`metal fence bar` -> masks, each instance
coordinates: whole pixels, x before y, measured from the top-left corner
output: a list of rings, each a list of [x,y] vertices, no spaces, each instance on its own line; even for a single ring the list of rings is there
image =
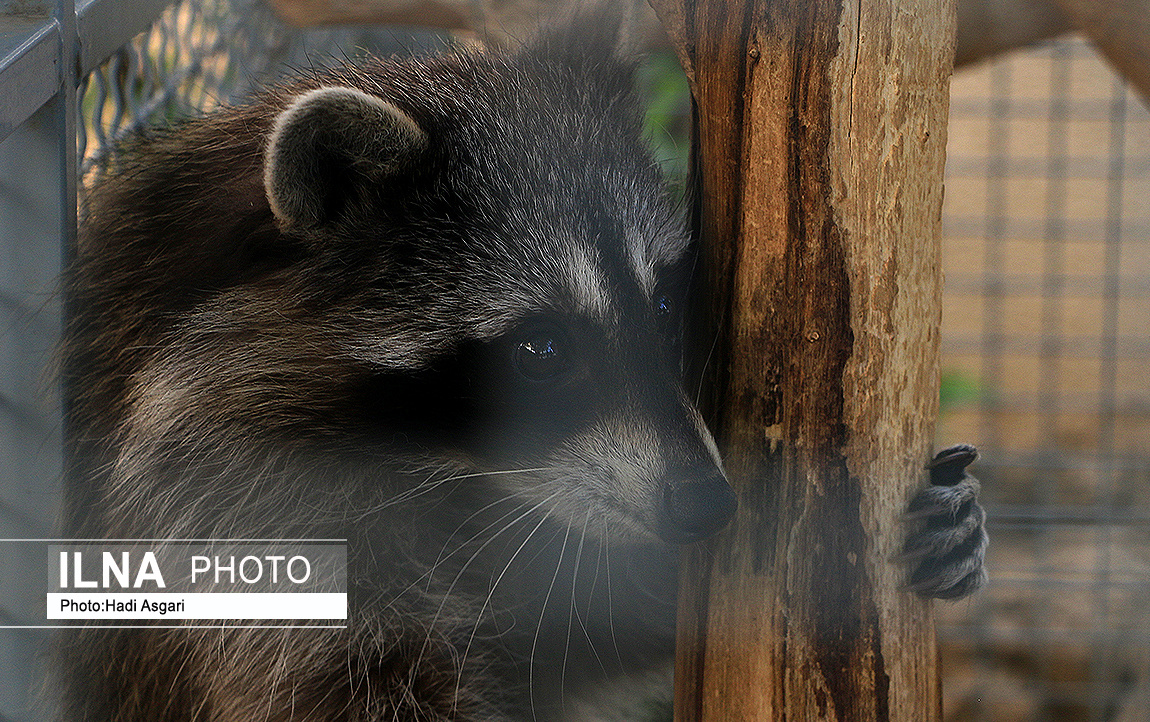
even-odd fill
[[[1111,462],[1116,452],[1117,386],[1118,307],[1121,291],[1121,254],[1123,234],[1122,224],[1125,148],[1126,90],[1122,82],[1115,80],[1112,84],[1109,146],[1108,151],[1110,173],[1107,181],[1105,254],[1103,280],[1103,312],[1100,320],[1099,419],[1098,451],[1100,459],[1100,486],[1098,504],[1100,513],[1113,512],[1116,506],[1115,474]],[[1100,550],[1094,591],[1096,632],[1100,638],[1111,628],[1112,612],[1110,595],[1111,557],[1113,526],[1102,524],[1096,528],[1097,543]],[[1094,666],[1099,673],[1095,675],[1091,710],[1092,720],[1103,721],[1107,714],[1107,697],[1099,688],[1106,683],[1100,672],[1115,652],[1118,644],[1111,642],[1096,644]]]
[[[81,39],[80,76],[87,75],[134,37],[148,29],[167,7],[171,4],[172,0],[87,0],[78,3],[78,32]]]
[[[53,523],[59,508],[63,470],[62,447],[65,396],[56,388],[47,369],[61,334],[64,312],[57,287],[61,269],[74,252],[77,228],[79,78],[152,21],[165,4],[149,0],[90,0],[78,7],[75,0],[53,0],[51,14],[44,8],[18,6],[0,17],[0,238],[4,242],[0,259],[0,538],[45,538],[54,536]],[[34,722],[54,716],[43,698],[46,630],[27,627],[42,614],[48,562],[46,545],[8,543],[0,546],[0,721]]]
[[[66,17],[58,12],[52,17],[0,18],[0,140],[6,137],[53,97],[62,87],[94,69],[115,51],[148,27],[169,4],[169,0],[88,0],[72,7]],[[62,60],[62,52],[69,59],[66,68]]]
[[[5,138],[55,95],[61,83],[58,68],[61,40],[59,29],[54,20],[45,19],[34,24],[30,21],[21,22],[5,19],[4,45],[0,46],[0,134],[0,141]]]
[[[60,133],[60,209],[61,245],[62,261],[66,263],[74,256],[77,231],[78,181],[78,157],[77,138],[78,118],[77,91],[81,70],[79,26],[75,0],[56,0],[56,23],[60,33],[61,44],[59,106],[57,117]]]

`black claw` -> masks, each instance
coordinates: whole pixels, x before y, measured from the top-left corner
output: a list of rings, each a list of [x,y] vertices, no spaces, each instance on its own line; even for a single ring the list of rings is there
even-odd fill
[[[927,466],[931,473],[931,484],[946,486],[953,486],[963,479],[965,475],[965,468],[978,458],[978,452],[971,444],[959,444],[938,452]]]

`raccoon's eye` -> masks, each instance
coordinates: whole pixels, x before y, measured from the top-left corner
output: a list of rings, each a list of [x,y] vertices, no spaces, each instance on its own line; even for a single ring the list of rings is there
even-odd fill
[[[654,308],[656,316],[660,318],[667,318],[673,313],[673,303],[670,297],[666,295],[659,295],[654,302]]]
[[[568,360],[563,341],[559,333],[545,329],[540,329],[530,334],[517,345],[514,352],[514,359],[516,367],[523,376],[534,381],[540,381],[556,376],[567,368]]]

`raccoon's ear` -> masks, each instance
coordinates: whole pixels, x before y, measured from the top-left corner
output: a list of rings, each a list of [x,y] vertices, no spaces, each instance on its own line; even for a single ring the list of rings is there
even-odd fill
[[[427,135],[411,117],[389,102],[354,89],[343,87],[323,87],[306,92],[294,100],[277,118],[267,144],[264,160],[264,184],[272,212],[284,227],[302,229],[320,227],[332,221],[352,195],[359,191],[359,184],[377,183],[404,170],[428,145]]]

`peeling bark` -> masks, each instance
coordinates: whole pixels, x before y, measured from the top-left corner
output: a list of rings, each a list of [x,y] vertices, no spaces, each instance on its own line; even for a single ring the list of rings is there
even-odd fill
[[[686,552],[681,591],[676,689],[676,720],[931,720],[940,716],[935,640],[930,605],[902,590],[904,572],[893,558],[903,537],[899,515],[925,476],[937,406],[942,177],[954,27],[952,3],[837,0],[656,0],[686,67],[695,97],[695,225],[701,241],[695,333],[702,405],[719,441],[742,506],[731,528]]]

